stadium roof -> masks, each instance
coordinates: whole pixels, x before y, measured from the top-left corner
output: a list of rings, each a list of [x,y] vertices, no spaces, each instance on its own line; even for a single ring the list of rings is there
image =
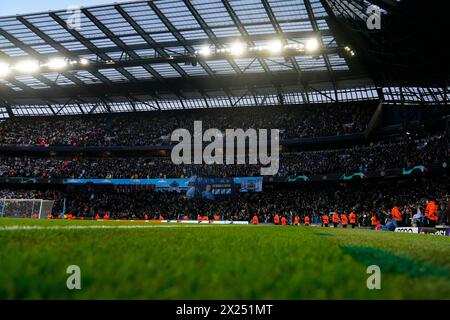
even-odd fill
[[[398,4],[394,0],[355,1],[320,0],[162,0],[158,1],[140,1],[0,18],[0,117],[17,115],[66,114],[255,105],[293,104],[378,99],[380,94],[425,99],[435,99],[433,89],[391,87],[378,89],[348,42],[330,26],[337,16],[367,17],[366,9],[373,3],[379,5],[386,14]],[[448,93],[437,91],[446,97]]]

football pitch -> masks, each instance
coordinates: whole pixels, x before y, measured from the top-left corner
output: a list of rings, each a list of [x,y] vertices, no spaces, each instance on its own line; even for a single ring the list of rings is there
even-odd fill
[[[407,234],[366,230],[334,228],[250,225],[182,225],[161,223],[39,220],[21,219],[0,219],[0,299],[253,299],[450,299],[450,237]],[[80,268],[81,290],[68,290],[66,283],[68,278],[67,267],[75,264]],[[381,289],[369,290],[367,283],[372,274],[367,270],[370,265],[379,266]]]

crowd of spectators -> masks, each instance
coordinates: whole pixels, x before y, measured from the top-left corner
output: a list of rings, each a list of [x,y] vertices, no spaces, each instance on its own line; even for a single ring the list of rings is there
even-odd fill
[[[189,177],[194,175],[235,177],[240,176],[260,176],[260,165],[194,165],[174,165],[170,158],[76,158],[68,159],[21,157],[1,157],[0,162],[0,177],[20,177],[31,178],[40,177],[63,178],[125,178],[129,179],[166,177],[171,178]],[[425,165],[445,161],[448,157],[448,142],[446,134],[425,139],[399,141],[394,143],[379,143],[366,146],[357,146],[348,149],[316,151],[309,151],[281,154],[278,176],[285,176],[342,173],[366,172],[400,168],[410,168],[416,165]]]
[[[171,133],[176,129],[181,128],[192,130],[195,119],[203,121],[203,129],[216,128],[223,130],[228,129],[279,129],[283,139],[344,135],[352,133],[359,133],[364,131],[374,111],[374,105],[350,105],[278,107],[236,108],[178,111],[170,111],[130,114],[48,117],[44,118],[25,118],[21,117],[11,118],[0,122],[0,144],[10,145],[93,146],[136,146],[159,145],[169,142]]]
[[[300,188],[278,188],[269,186],[261,193],[241,193],[237,197],[222,201],[214,201],[203,199],[187,199],[183,193],[171,192],[161,192],[146,190],[125,192],[116,190],[91,188],[77,188],[66,191],[50,191],[0,190],[0,198],[35,198],[55,200],[54,215],[62,211],[62,199],[67,198],[67,212],[77,217],[93,218],[98,214],[102,217],[106,213],[113,219],[143,219],[146,214],[149,219],[180,219],[183,215],[195,220],[199,216],[208,216],[211,220],[215,214],[226,220],[240,220],[249,221],[255,214],[259,216],[261,222],[272,222],[275,214],[287,217],[290,222],[296,214],[302,218],[307,215],[314,224],[324,214],[336,211],[340,214],[354,211],[358,216],[360,226],[370,226],[372,214],[377,214],[382,223],[386,221],[392,207],[396,204],[402,213],[405,225],[410,225],[413,216],[419,208],[423,213],[428,199],[435,199],[438,206],[439,223],[448,223],[450,187],[450,177],[444,177],[377,183],[326,185],[311,185]]]

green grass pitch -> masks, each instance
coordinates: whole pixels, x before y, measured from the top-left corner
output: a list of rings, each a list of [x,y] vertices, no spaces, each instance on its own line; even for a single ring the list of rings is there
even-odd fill
[[[450,237],[332,228],[249,225],[235,226],[147,224],[139,222],[56,221],[21,219],[0,219],[0,299],[408,299],[450,299]],[[78,265],[81,270],[81,290],[69,290],[66,286],[67,275],[66,270],[69,265]],[[367,289],[367,266],[376,264],[381,268],[381,290]],[[139,228],[110,228],[114,226],[142,226]],[[109,228],[90,228],[105,225]],[[27,230],[23,226],[33,226]]]

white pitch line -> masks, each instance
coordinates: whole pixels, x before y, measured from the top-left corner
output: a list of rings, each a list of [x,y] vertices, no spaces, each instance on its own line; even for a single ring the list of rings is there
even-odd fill
[[[0,227],[0,231],[28,230],[50,230],[73,229],[134,229],[157,228],[173,228],[180,227],[177,225],[161,225],[139,226],[108,226],[104,225],[100,226],[50,226],[46,227],[38,226],[22,226],[14,225],[12,226],[8,226]],[[205,227],[200,225],[185,225],[181,228],[201,227]],[[218,228],[218,225],[214,226]]]

